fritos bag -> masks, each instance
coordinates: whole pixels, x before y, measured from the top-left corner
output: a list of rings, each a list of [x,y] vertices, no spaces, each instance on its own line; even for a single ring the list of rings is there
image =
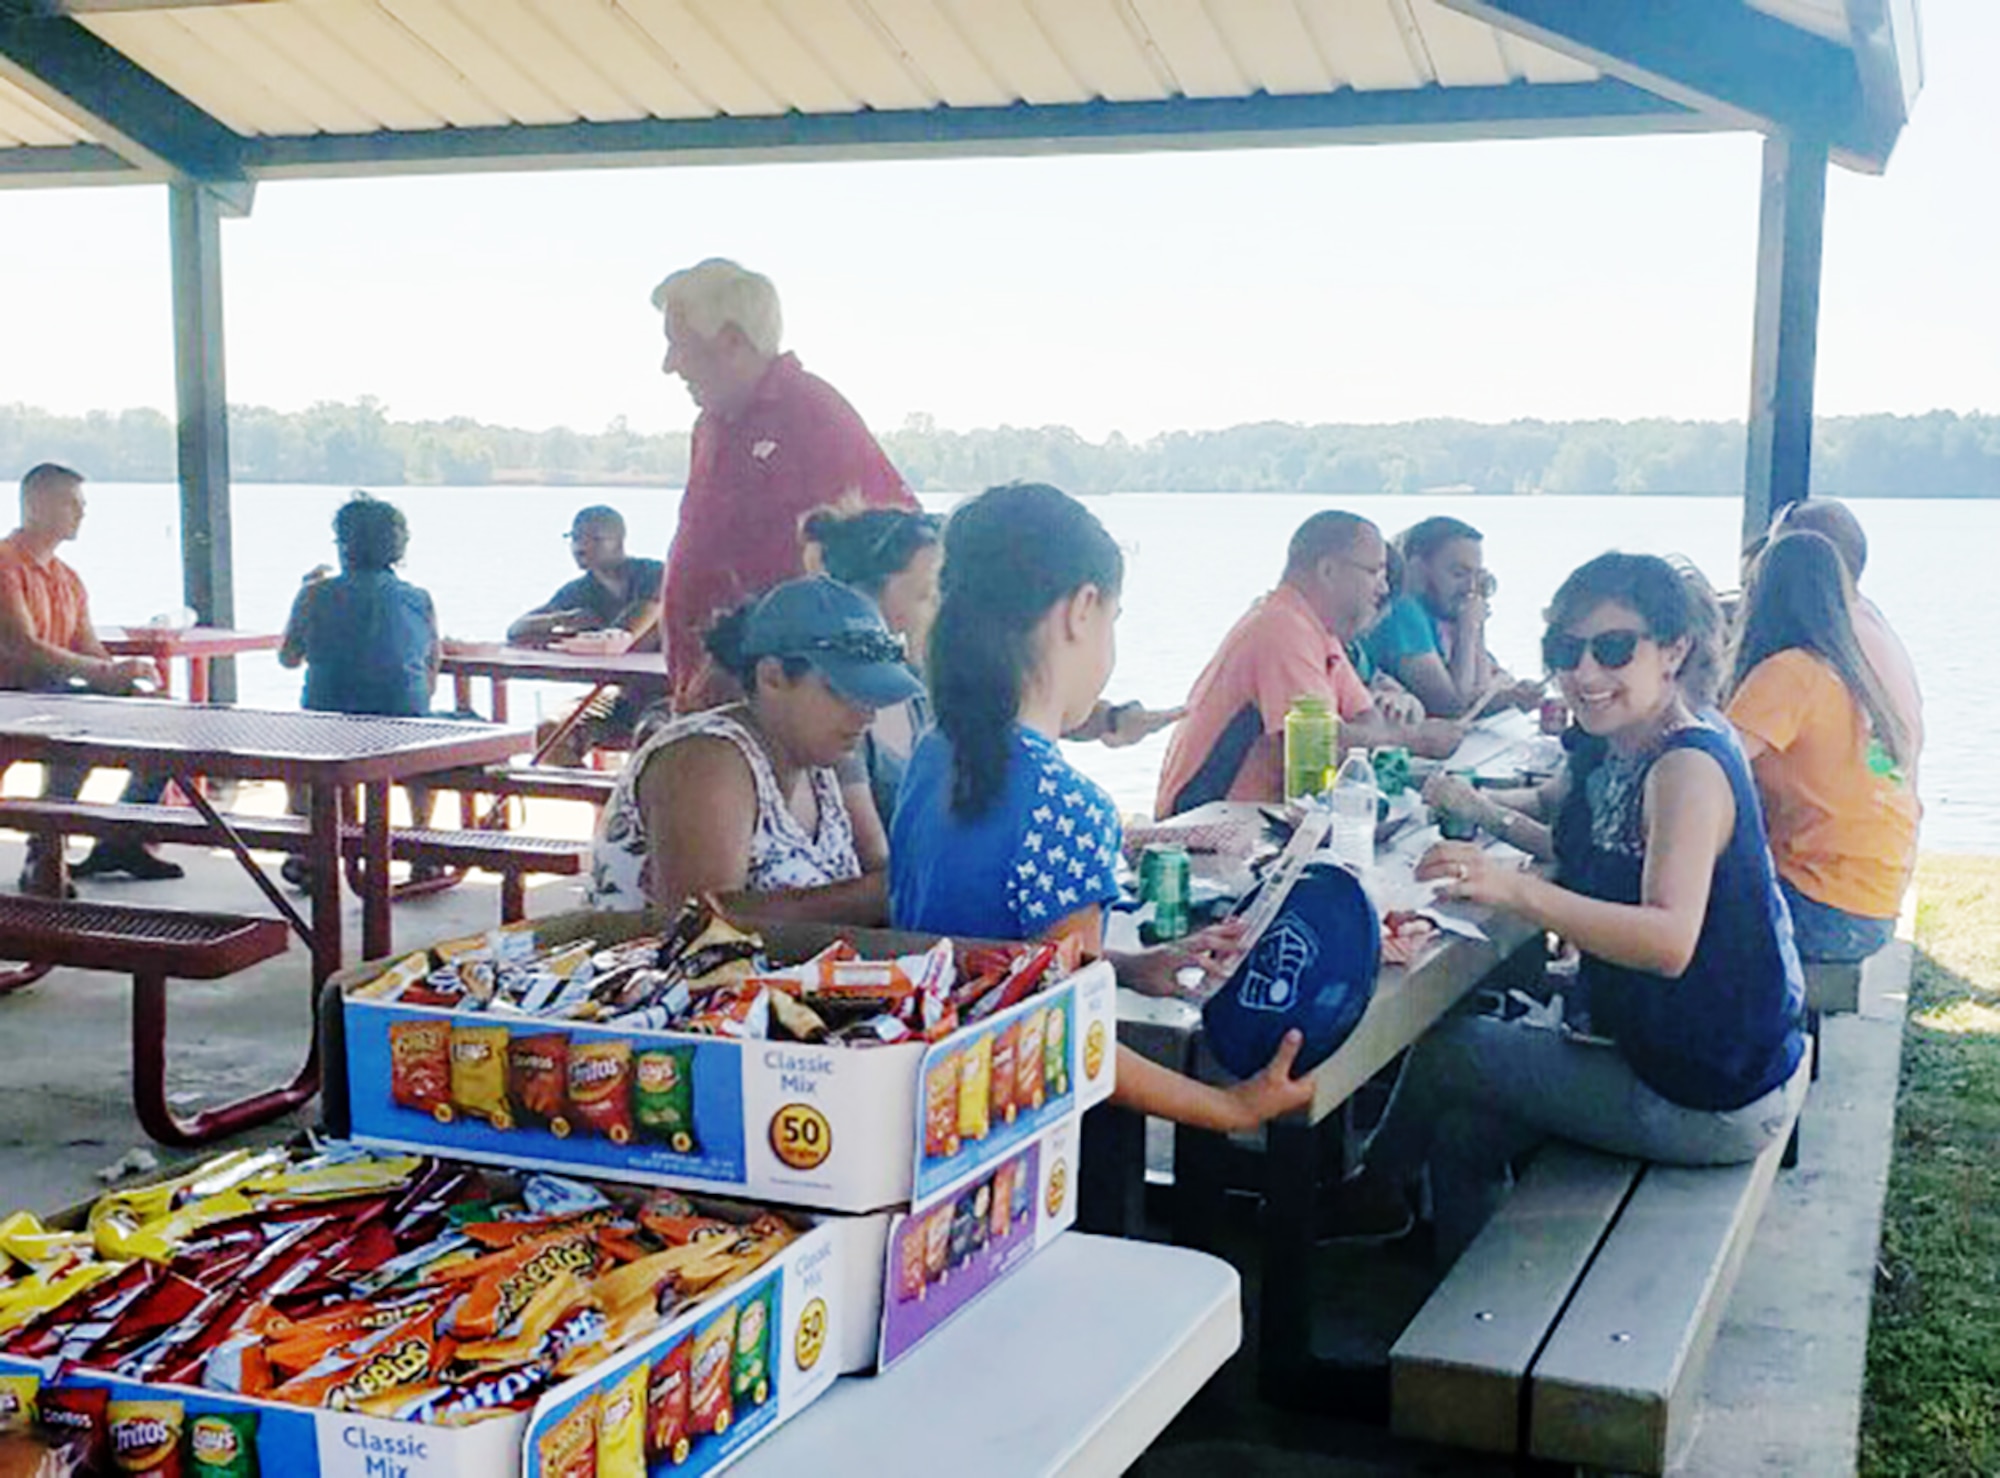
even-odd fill
[[[185,1404],[180,1401],[148,1400],[109,1401],[108,1406],[108,1427],[113,1460],[118,1472],[126,1474],[157,1474],[164,1478],[180,1478],[182,1467],[180,1448],[185,1422]]]
[[[695,1435],[725,1433],[733,1420],[731,1393],[732,1361],[738,1309],[732,1304],[695,1334],[693,1344],[689,1431]]]
[[[424,1019],[395,1022],[388,1027],[392,1101],[399,1106],[443,1118],[451,1118],[451,1024],[444,1019]]]
[[[633,1043],[626,1039],[585,1038],[571,1041],[569,1055],[569,1096],[571,1113],[577,1125],[622,1146],[631,1143],[635,1134],[632,1113]]]

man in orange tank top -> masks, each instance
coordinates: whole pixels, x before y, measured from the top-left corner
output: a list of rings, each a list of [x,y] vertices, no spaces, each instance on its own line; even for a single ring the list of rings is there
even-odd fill
[[[46,462],[31,469],[21,481],[21,526],[0,541],[0,689],[60,691],[80,688],[104,694],[127,695],[154,672],[149,660],[114,658],[105,650],[92,625],[85,588],[74,570],[56,556],[57,547],[77,536],[84,515],[83,476],[68,467]],[[101,843],[73,870],[78,877],[124,871],[143,881],[181,877],[183,869],[151,854],[135,841]],[[50,765],[43,793],[49,798],[74,799],[88,772],[80,766]],[[165,777],[133,774],[121,799],[129,803],[156,802],[164,787]],[[50,865],[43,838],[31,842],[21,888],[30,892],[37,871]]]

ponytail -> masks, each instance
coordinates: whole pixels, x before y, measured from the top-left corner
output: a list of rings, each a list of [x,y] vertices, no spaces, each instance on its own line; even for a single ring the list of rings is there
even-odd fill
[[[907,569],[920,551],[938,545],[940,521],[933,515],[897,508],[884,508],[844,514],[832,509],[820,509],[807,516],[801,526],[801,538],[812,554],[807,564],[816,564],[818,572],[878,599],[890,579]]]
[[[1005,787],[1013,727],[1035,658],[1034,631],[1051,608],[1090,584],[1115,597],[1123,579],[1123,554],[1095,517],[1080,503],[1049,485],[1017,483],[991,488],[955,511],[945,529],[940,609],[929,639],[929,673],[938,724],[953,746],[952,812],[963,820],[976,820],[990,809]]]

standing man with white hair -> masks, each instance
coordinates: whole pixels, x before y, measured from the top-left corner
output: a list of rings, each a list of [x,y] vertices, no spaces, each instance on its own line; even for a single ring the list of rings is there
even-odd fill
[[[748,598],[804,573],[799,526],[808,515],[821,507],[919,506],[852,406],[832,386],[803,370],[795,354],[781,352],[782,324],[777,291],[768,279],[725,259],[712,258],[667,277],[654,291],[651,302],[663,313],[668,350],[662,370],[683,380],[700,411],[693,433],[689,475],[663,583],[661,632],[675,711],[685,712],[711,706],[714,676],[701,639],[712,619]]]

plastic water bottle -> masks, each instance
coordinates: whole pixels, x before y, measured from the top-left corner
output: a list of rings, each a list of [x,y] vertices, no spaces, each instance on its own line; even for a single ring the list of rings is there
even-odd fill
[[[1332,822],[1329,847],[1336,862],[1363,876],[1374,864],[1379,791],[1367,751],[1356,748],[1340,763],[1329,798]]]

